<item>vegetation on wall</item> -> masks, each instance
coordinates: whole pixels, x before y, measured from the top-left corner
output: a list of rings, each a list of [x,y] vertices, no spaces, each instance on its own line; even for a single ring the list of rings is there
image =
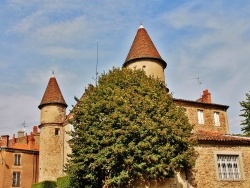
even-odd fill
[[[78,102],[72,111],[74,115],[72,122],[75,131],[71,133],[70,145],[72,149],[71,159],[66,169],[70,177],[70,187],[91,187],[95,188],[102,187],[131,187],[138,180],[160,180],[163,178],[173,177],[175,172],[182,169],[187,170],[195,163],[195,153],[193,147],[195,143],[191,136],[192,125],[189,124],[188,119],[183,108],[175,106],[171,95],[167,93],[165,85],[160,81],[151,77],[147,77],[143,71],[133,71],[129,69],[117,69],[115,68],[107,73],[102,74],[98,81],[97,86],[90,85],[83,96]]]
[[[241,122],[241,126],[242,124],[243,126],[241,130],[245,133],[243,134],[250,135],[250,93],[246,93],[246,99],[245,101],[241,101],[240,104],[242,108],[241,110],[243,113],[239,115],[242,116],[244,118]]]

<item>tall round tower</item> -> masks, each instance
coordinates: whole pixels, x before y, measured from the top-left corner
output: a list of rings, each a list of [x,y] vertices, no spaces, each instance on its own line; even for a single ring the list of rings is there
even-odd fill
[[[39,182],[47,180],[55,181],[57,177],[61,176],[63,172],[63,123],[66,117],[66,112],[67,104],[66,104],[56,79],[53,74],[49,81],[40,105],[38,107],[41,111],[39,129],[40,127],[40,138],[39,161]]]
[[[143,69],[147,75],[150,75],[158,78],[164,82],[165,84],[165,80],[164,69],[166,68],[167,64],[161,57],[152,41],[149,36],[143,25],[140,25],[129,52],[125,61],[123,65],[123,67],[127,67],[133,69]]]

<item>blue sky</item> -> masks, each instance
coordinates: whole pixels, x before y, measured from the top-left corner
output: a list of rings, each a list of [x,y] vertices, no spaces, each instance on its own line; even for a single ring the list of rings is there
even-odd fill
[[[33,125],[39,125],[40,112],[38,108],[49,79],[53,70],[70,110],[75,103],[74,96],[80,97],[89,83],[95,83],[96,48],[98,40],[99,52],[98,72],[100,74],[114,67],[121,67],[129,50],[139,25],[142,22],[162,57],[169,64],[165,70],[167,86],[176,98],[195,100],[200,97],[202,90],[207,89],[212,93],[212,102],[220,104],[229,105],[228,116],[231,133],[240,133],[240,108],[239,101],[245,100],[245,95],[250,89],[249,81],[250,77],[250,5],[248,0],[215,0],[211,1],[203,0],[182,0],[153,0],[149,1],[117,0],[43,0],[36,1],[28,0],[0,0],[0,131],[0,135],[7,134],[11,135],[22,128],[22,124],[25,120],[27,127],[27,132],[31,131]]]

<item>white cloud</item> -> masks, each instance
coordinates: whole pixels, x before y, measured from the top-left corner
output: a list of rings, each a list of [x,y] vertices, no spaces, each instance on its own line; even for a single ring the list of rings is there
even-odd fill
[[[35,27],[39,27],[39,25],[43,25],[46,21],[45,17],[44,16],[44,12],[42,11],[37,11],[32,13],[29,15],[20,20],[18,23],[11,28],[10,27],[9,32],[11,32],[25,34],[32,32],[37,28]]]
[[[92,32],[93,33],[89,26],[87,21],[84,16],[80,16],[82,17],[77,17],[72,20],[63,21],[58,23],[53,23],[49,25],[42,28],[38,29],[32,34],[31,39],[32,40],[37,43],[48,44],[55,44],[59,43],[64,44],[73,44],[77,42],[78,40],[78,43],[91,36]]]
[[[41,49],[40,53],[41,53],[49,57],[54,57],[66,59],[64,58],[78,58],[79,60],[79,57],[83,57],[83,53],[79,50],[71,48],[62,47],[58,46],[59,47],[48,47]]]

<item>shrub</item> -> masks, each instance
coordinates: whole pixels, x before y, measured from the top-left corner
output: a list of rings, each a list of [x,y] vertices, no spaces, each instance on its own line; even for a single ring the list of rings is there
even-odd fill
[[[37,183],[33,184],[31,188],[56,188],[56,182],[54,181],[44,181]]]
[[[57,187],[60,188],[68,188],[69,186],[70,180],[69,176],[64,176],[57,178]]]

